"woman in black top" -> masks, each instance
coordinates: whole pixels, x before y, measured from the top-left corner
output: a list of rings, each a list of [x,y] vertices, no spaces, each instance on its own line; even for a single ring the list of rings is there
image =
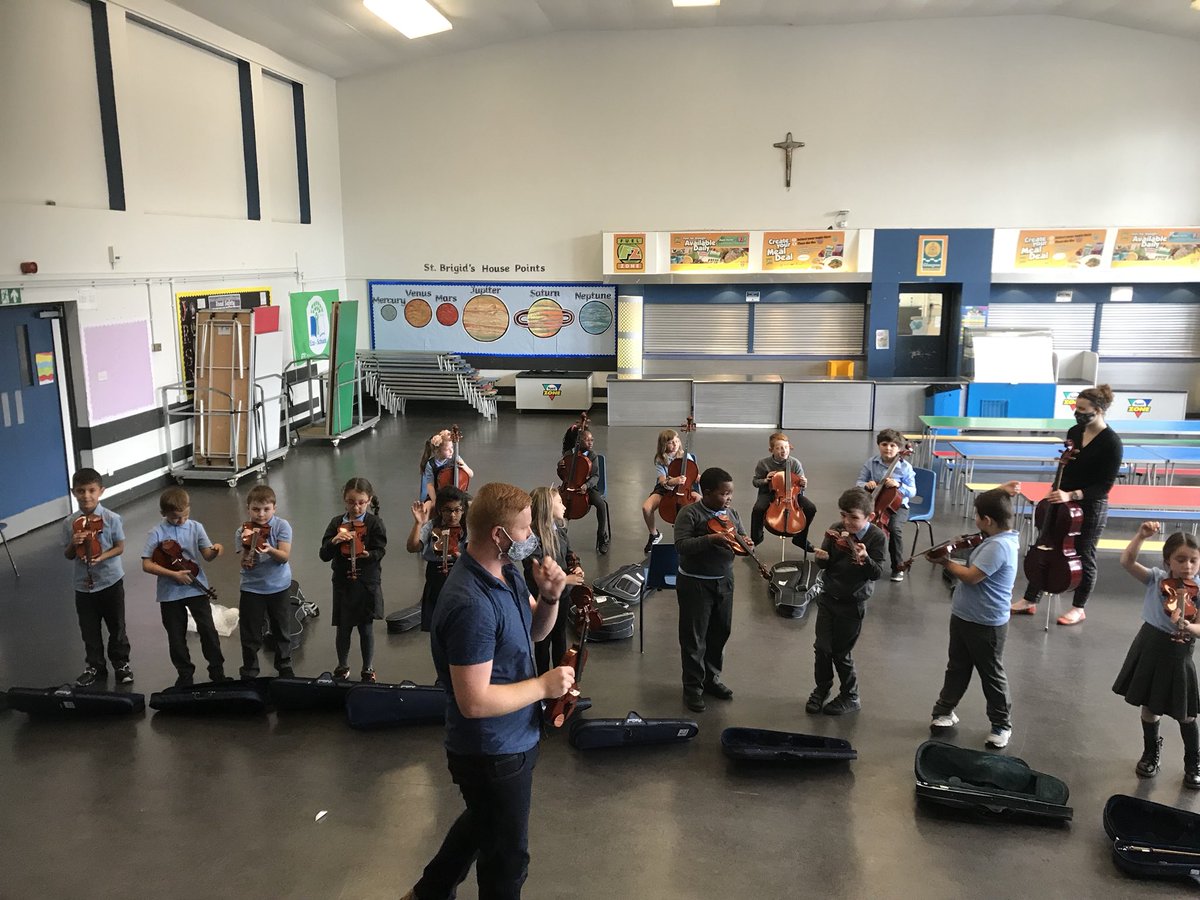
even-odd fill
[[[1075,547],[1082,564],[1082,577],[1074,595],[1072,609],[1057,619],[1058,625],[1073,625],[1085,620],[1084,607],[1093,589],[1096,578],[1096,547],[1107,521],[1108,495],[1117,477],[1123,459],[1123,447],[1120,437],[1106,424],[1104,416],[1113,399],[1113,392],[1107,384],[1080,391],[1076,401],[1075,418],[1078,424],[1069,430],[1066,436],[1080,453],[1064,466],[1059,490],[1050,492],[1045,498],[1052,503],[1076,502],[1083,511],[1081,534],[1075,539]],[[1034,614],[1042,593],[1027,585],[1024,596],[1012,606],[1012,614]]]

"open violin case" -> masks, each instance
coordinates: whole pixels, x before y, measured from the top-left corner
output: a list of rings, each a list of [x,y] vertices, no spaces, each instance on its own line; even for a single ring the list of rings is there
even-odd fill
[[[355,684],[346,695],[345,707],[349,726],[357,730],[373,730],[408,725],[443,723],[445,719],[447,700],[445,691],[439,686],[420,686],[408,680],[397,684]]]
[[[419,627],[421,622],[421,605],[417,604],[386,615],[385,620],[388,633],[395,634],[407,632]]]
[[[571,722],[568,741],[576,749],[585,750],[668,743],[682,743],[690,740],[698,734],[699,728],[697,722],[681,719],[644,719],[632,710],[624,719],[610,718],[585,719],[577,716]]]
[[[816,761],[857,759],[857,753],[848,741],[838,738],[760,729],[731,727],[724,730],[721,736],[722,749],[726,756],[734,760],[788,763],[804,763]]]
[[[263,714],[266,710],[271,677],[261,677],[249,681],[237,680],[196,684],[188,686],[174,686],[151,695],[149,705],[158,712],[189,715]]]
[[[917,796],[922,799],[947,806],[997,814],[1012,813],[1060,821],[1071,821],[1074,811],[1066,805],[1070,790],[1061,779],[1033,770],[1023,759],[983,751],[964,748],[937,741],[926,741],[917,750],[914,763]]]
[[[289,677],[277,677],[271,680],[268,691],[270,701],[277,709],[294,711],[309,710],[344,710],[348,692],[357,684],[344,679],[335,681],[331,673],[325,672],[315,678]]]
[[[646,579],[646,570],[642,563],[632,563],[623,566],[612,572],[593,581],[592,588],[598,594],[603,594],[614,598],[627,604],[635,605],[640,602],[642,589]]]
[[[8,708],[34,716],[83,717],[122,715],[144,712],[145,696],[139,693],[118,692],[68,685],[58,687],[43,688],[11,687],[5,694],[5,702]]]
[[[815,591],[810,594],[807,583],[808,566],[800,560],[784,560],[770,567],[769,594],[774,605],[776,613],[782,617],[796,619],[804,617]]]
[[[588,643],[600,642],[632,638],[634,632],[636,616],[630,609],[627,603],[605,596],[596,596],[594,603],[603,623],[599,628],[592,627],[588,633]],[[579,613],[574,605],[570,605],[567,610],[571,625],[578,633],[579,627]]]
[[[1105,832],[1113,842],[1113,856],[1118,867],[1131,876],[1153,878],[1188,878],[1200,884],[1200,815],[1138,798],[1119,794],[1108,798],[1103,815]]]

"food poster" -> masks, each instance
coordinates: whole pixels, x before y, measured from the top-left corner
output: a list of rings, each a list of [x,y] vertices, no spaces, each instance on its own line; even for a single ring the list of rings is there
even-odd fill
[[[1100,267],[1107,232],[1103,229],[1088,230],[1023,230],[1019,232],[1015,260],[1015,269]]]
[[[749,256],[749,232],[727,233],[688,233],[670,233],[670,270],[674,272],[708,272],[726,270],[744,270],[748,268]]]
[[[947,267],[947,253],[948,235],[920,235],[918,245],[918,252],[916,276],[938,277],[945,276]]]
[[[220,290],[176,293],[176,311],[182,380],[189,385],[194,381],[196,318],[198,311],[250,310],[271,304],[271,289],[266,287],[244,289],[226,289]]]
[[[1190,229],[1121,229],[1117,232],[1112,261],[1112,268],[1131,267],[1154,267],[1165,268],[1200,267],[1200,228]]]
[[[635,233],[633,234],[613,234],[614,244],[613,248],[614,268],[615,272],[624,274],[629,273],[644,273],[646,269],[646,233]]]
[[[382,350],[423,350],[499,356],[614,356],[616,347],[615,316],[617,287],[598,284],[570,283],[549,284],[370,281],[372,347]]]
[[[814,232],[763,232],[762,270],[767,271],[786,270],[831,271],[846,270],[846,243],[844,231],[818,231]]]

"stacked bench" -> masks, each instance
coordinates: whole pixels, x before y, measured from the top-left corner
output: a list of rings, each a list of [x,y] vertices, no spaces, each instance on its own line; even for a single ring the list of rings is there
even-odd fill
[[[377,399],[381,407],[395,414],[404,412],[406,400],[464,401],[488,420],[497,417],[496,388],[480,377],[479,373],[458,355],[449,353],[404,351],[360,350],[356,355],[363,374],[365,389]]]

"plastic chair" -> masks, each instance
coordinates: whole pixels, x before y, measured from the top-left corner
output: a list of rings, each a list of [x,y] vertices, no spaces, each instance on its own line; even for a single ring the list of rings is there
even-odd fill
[[[639,652],[644,652],[644,611],[645,601],[651,592],[662,590],[674,590],[676,586],[676,577],[678,569],[678,554],[674,544],[663,544],[652,545],[646,566],[646,575],[643,582],[639,604]]]
[[[595,459],[598,478],[597,485],[597,489],[603,497],[607,497],[606,460],[604,454],[596,454]]]
[[[937,479],[936,471],[926,468],[914,467],[914,478],[917,492],[910,503],[909,521],[914,524],[915,530],[911,554],[915,555],[920,533],[920,525],[925,524],[928,530],[930,548],[935,545],[931,522],[935,512]]]
[[[0,522],[0,542],[2,542],[9,559],[15,576],[20,577],[14,561],[4,532],[7,527],[7,523],[3,522]]]

